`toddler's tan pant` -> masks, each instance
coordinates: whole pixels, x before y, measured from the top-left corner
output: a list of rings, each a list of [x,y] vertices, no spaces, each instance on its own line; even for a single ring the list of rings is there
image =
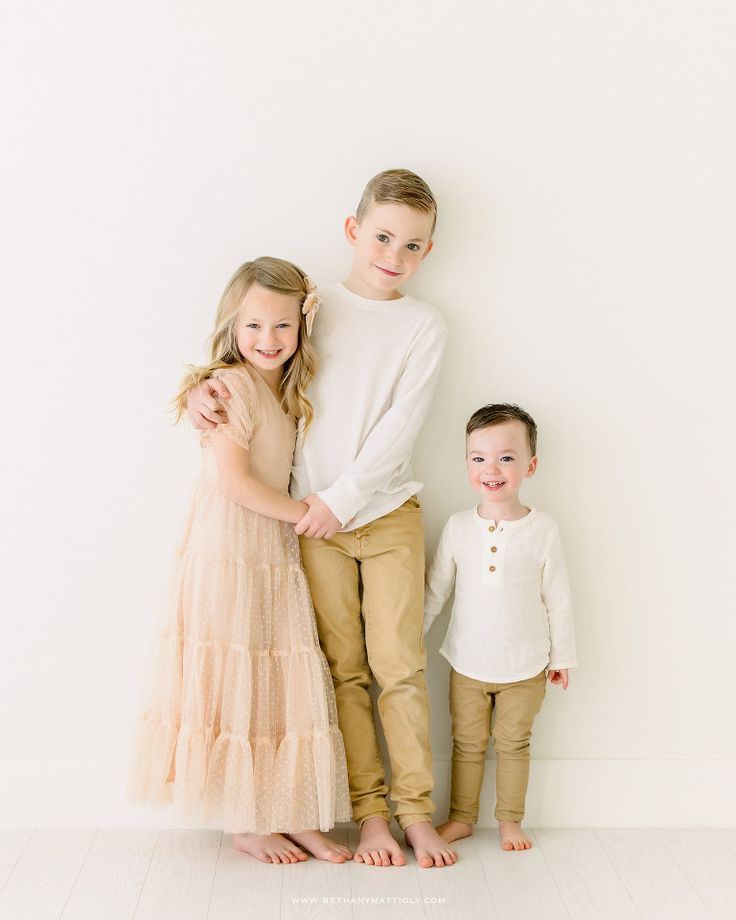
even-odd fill
[[[388,790],[377,738],[369,687],[374,676],[379,688],[378,708],[390,758],[392,774],[390,793],[400,827],[428,819],[434,808],[430,796],[433,783],[429,739],[429,715],[424,673],[426,656],[422,638],[425,554],[421,507],[413,497],[396,510],[356,530],[337,534],[330,540],[300,538],[303,562],[309,581],[321,644],[332,672],[340,727],[344,737],[354,820],[360,824],[371,816],[391,817],[386,799]]]
[[[521,821],[524,815],[529,772],[529,746],[533,721],[542,704],[546,688],[545,670],[530,679],[507,683],[489,683],[467,677],[452,669],[450,681],[450,708],[452,719],[453,744],[450,819],[473,825],[477,822],[480,796],[485,766],[485,755],[491,733],[494,739],[496,762],[496,802],[495,817],[499,820]]]

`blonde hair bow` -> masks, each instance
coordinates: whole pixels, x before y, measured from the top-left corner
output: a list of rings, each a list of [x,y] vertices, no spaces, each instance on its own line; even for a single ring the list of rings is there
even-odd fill
[[[312,327],[315,315],[318,310],[320,305],[320,301],[316,291],[316,287],[309,277],[305,277],[305,282],[307,290],[307,295],[303,303],[302,312],[305,316],[306,320],[306,331],[308,336],[311,336]]]

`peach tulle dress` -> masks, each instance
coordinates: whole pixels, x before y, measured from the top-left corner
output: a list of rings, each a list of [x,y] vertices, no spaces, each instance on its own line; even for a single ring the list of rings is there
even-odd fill
[[[263,379],[249,365],[215,372],[229,387],[228,422],[203,435],[203,466],[195,490],[176,570],[175,590],[168,621],[160,633],[148,702],[137,726],[129,780],[130,800],[155,805],[172,803],[182,816],[229,832],[273,833],[328,828],[351,818],[344,748],[338,725],[333,686],[327,662],[319,646],[314,614],[293,525],[267,518],[226,499],[220,487],[212,443],[213,438],[228,436],[249,451],[250,471],[263,482],[287,494],[295,439],[295,421],[281,407]]]

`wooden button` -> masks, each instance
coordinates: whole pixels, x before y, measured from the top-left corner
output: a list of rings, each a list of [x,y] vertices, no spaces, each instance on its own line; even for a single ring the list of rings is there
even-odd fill
[[[496,546],[492,546],[490,551],[494,553],[497,552],[497,548]]]
[[[490,525],[488,528],[489,532],[494,532],[495,530],[496,529],[494,525]]]
[[[495,565],[490,565],[489,567],[489,571],[491,572],[495,572],[496,568]]]

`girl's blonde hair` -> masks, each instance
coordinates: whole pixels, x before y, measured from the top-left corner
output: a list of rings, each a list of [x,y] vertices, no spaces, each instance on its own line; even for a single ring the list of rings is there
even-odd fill
[[[300,302],[298,348],[285,364],[280,387],[283,407],[297,418],[303,419],[305,431],[313,420],[313,408],[306,396],[306,389],[316,370],[316,354],[307,334],[306,319],[301,308],[309,292],[307,275],[291,262],[271,257],[261,257],[241,265],[229,281],[219,303],[214,331],[211,337],[210,362],[203,366],[187,365],[188,371],[172,403],[177,423],[186,411],[186,398],[189,390],[211,376],[215,370],[247,363],[237,346],[237,325],[241,303],[253,283],[273,292],[296,298]]]

